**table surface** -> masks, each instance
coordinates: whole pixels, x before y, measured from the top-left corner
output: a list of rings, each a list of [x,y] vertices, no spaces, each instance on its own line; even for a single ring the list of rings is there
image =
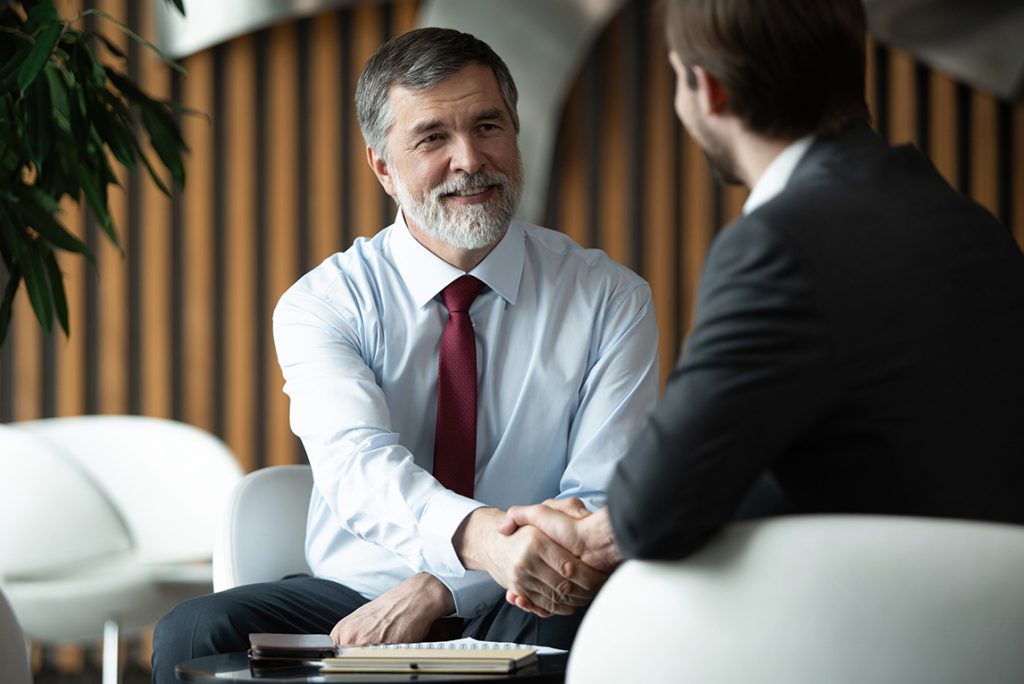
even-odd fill
[[[424,674],[336,673],[324,674],[314,667],[298,668],[294,670],[254,673],[250,671],[247,654],[242,652],[201,657],[179,664],[176,669],[177,679],[198,684],[226,684],[244,682],[259,682],[263,684],[368,683],[378,684],[416,682],[456,682],[463,684],[474,682],[493,682],[512,681],[533,684],[560,684],[564,682],[567,654],[540,655],[537,663],[507,675],[449,674]]]

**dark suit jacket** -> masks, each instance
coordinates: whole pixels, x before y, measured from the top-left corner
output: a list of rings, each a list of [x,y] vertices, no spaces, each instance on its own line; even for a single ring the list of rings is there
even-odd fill
[[[609,513],[626,557],[677,558],[687,555],[733,517],[740,499],[763,470],[773,472],[794,512],[859,512],[971,518],[1024,523],[1024,257],[1007,229],[984,210],[949,187],[928,161],[911,147],[889,148],[864,124],[812,145],[781,194],[723,230],[710,250],[701,281],[694,328],[662,402],[626,458],[619,465],[609,492]]]

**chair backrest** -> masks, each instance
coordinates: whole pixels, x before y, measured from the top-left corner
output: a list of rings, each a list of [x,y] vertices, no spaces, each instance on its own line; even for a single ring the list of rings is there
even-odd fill
[[[892,682],[1024,682],[1024,527],[975,522],[878,516],[798,516],[734,524],[694,556],[678,562],[627,562],[609,579],[586,615],[569,658],[568,684],[629,681],[658,682]]]
[[[142,562],[163,563],[210,559],[215,540],[215,526],[209,522],[221,518],[229,493],[243,475],[236,458],[224,443],[211,434],[182,422],[148,417],[119,415],[92,415],[44,419],[9,424],[13,428],[29,433],[50,444],[85,472],[118,512],[130,534],[133,551]]]
[[[15,615],[2,591],[0,591],[0,671],[3,675],[2,680],[6,684],[31,684],[32,680],[27,645]]]
[[[310,573],[304,552],[306,521],[313,482],[311,468],[305,465],[290,465],[264,468],[248,474],[236,486],[223,520],[214,552],[213,567],[215,592],[241,585],[279,579],[287,574]]]
[[[117,508],[86,470],[63,448],[12,424],[0,425],[0,585],[7,579],[58,573],[85,563],[124,553],[131,548],[131,537]]]

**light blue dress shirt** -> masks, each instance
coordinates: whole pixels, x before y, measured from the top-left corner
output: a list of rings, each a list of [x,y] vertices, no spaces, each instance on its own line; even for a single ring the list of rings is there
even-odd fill
[[[347,252],[334,254],[295,283],[280,299],[274,314],[274,336],[289,398],[291,427],[303,442],[315,480],[308,516],[305,555],[316,576],[335,580],[372,599],[416,572],[431,572],[452,590],[458,616],[471,617],[487,611],[504,593],[485,572],[466,571],[453,548],[452,537],[467,514],[479,507],[536,503],[552,497],[580,496],[591,507],[601,506],[612,471],[656,401],[658,388],[657,331],[649,287],[642,279],[598,250],[584,250],[562,234],[513,220],[504,238],[471,273],[487,285],[469,309],[477,338],[478,422],[475,499],[466,498],[442,487],[431,474],[436,413],[438,351],[447,315],[439,292],[464,273],[434,255],[411,236],[400,213],[395,223],[370,239],[358,239]]]

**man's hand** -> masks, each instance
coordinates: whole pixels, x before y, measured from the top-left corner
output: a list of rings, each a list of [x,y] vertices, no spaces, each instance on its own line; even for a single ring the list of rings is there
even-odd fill
[[[409,643],[422,641],[435,620],[451,613],[454,609],[454,600],[448,588],[434,576],[426,573],[421,573],[412,576],[375,599],[362,606],[338,622],[331,632],[331,638],[336,645],[349,645],[387,643]]]
[[[495,508],[479,508],[467,517],[453,539],[456,551],[466,568],[487,571],[494,580],[509,591],[528,600],[534,612],[543,617],[555,614],[571,614],[579,607],[587,605],[606,579],[606,575],[588,566],[534,527],[524,527],[507,534],[499,534],[498,527],[506,516]]]
[[[534,506],[516,506],[509,509],[499,528],[501,534],[515,534],[528,525],[536,527],[583,562],[601,572],[609,573],[622,561],[605,507],[592,515],[577,498],[562,500],[550,500]],[[544,611],[531,598],[510,589],[506,594],[506,601],[524,610],[544,616]]]

